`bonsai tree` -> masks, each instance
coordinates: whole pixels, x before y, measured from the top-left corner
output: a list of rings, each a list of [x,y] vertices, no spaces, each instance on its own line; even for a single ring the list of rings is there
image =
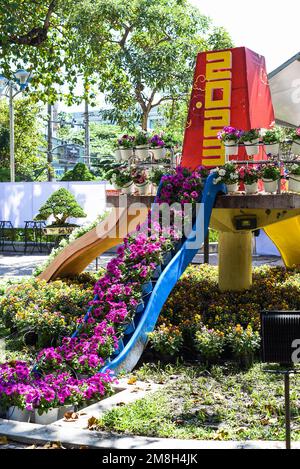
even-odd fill
[[[58,226],[62,226],[66,224],[66,221],[69,217],[80,218],[86,217],[86,214],[77,202],[73,195],[67,190],[64,188],[62,188],[55,192],[54,192],[46,202],[40,209],[38,214],[35,218],[35,220],[47,220],[53,214],[55,221],[54,225]]]
[[[69,171],[65,173],[61,180],[62,181],[90,181],[95,180],[95,177],[90,171],[84,163],[77,163],[72,170]]]

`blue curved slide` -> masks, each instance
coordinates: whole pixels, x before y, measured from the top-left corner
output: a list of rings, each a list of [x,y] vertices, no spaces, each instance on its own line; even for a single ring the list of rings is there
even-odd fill
[[[204,219],[204,229],[201,229],[201,235],[200,244],[203,244],[209,227],[211,215],[215,202],[216,197],[220,193],[226,193],[226,186],[222,184],[217,185],[213,183],[215,175],[211,174],[207,180],[203,190],[201,201],[204,207],[204,212],[199,210],[190,235],[184,240],[179,249],[174,255],[162,271],[146,301],[146,305],[142,311],[137,311],[133,320],[124,331],[122,339],[120,339],[118,350],[107,361],[101,372],[111,370],[116,376],[121,372],[131,372],[141,357],[148,341],[148,334],[154,330],[156,324],[161,311],[171,292],[180,278],[199,250],[199,241],[192,246],[194,240],[195,242],[195,231],[199,226],[199,222]]]

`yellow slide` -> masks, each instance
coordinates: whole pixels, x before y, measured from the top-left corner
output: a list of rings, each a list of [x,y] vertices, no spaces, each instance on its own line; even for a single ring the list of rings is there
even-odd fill
[[[84,271],[89,264],[99,256],[111,248],[116,246],[121,243],[123,239],[129,233],[135,230],[137,225],[145,221],[148,214],[148,209],[144,206],[138,207],[137,203],[132,213],[125,208],[113,208],[109,216],[95,228],[73,242],[64,249],[37,278],[49,281],[72,274],[78,274]]]
[[[300,265],[300,216],[298,216],[293,218],[268,226],[264,228],[265,232],[274,243],[280,252],[283,260],[286,266],[291,268]]]

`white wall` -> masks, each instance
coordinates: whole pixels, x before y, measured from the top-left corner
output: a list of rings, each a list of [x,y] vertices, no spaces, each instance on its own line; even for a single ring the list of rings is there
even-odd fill
[[[80,224],[94,221],[98,215],[104,211],[106,207],[106,182],[52,182],[0,183],[0,220],[10,220],[15,227],[24,227],[24,221],[31,220],[36,216],[40,208],[53,192],[63,187],[69,190],[75,197],[77,201],[87,214],[86,218],[79,219],[70,221]]]

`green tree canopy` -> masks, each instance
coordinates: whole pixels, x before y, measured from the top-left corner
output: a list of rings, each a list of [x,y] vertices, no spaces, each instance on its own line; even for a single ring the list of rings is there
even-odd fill
[[[186,0],[93,0],[82,0],[74,13],[73,20],[77,26],[78,44],[78,51],[85,51],[81,57],[87,77],[94,76],[90,83],[97,83],[106,94],[107,101],[113,108],[107,115],[126,128],[129,122],[135,123],[138,119],[145,130],[150,111],[161,103],[171,100],[179,100],[186,96],[191,86],[196,56],[199,51],[232,47],[232,42],[227,32],[222,28],[214,27],[210,19],[202,14]]]
[[[46,220],[53,215],[55,219],[55,225],[59,226],[63,226],[66,222],[69,217],[80,218],[86,217],[86,214],[77,202],[74,196],[65,188],[62,188],[52,194],[46,202],[40,209],[38,215],[34,218],[37,220]]]
[[[66,172],[62,178],[61,181],[90,181],[95,180],[95,176],[92,174],[84,163],[77,163],[73,169],[69,171]]]
[[[15,111],[15,150],[16,172],[20,177],[27,179],[32,179],[37,171],[38,173],[42,167],[46,165],[46,156],[41,150],[45,145],[45,140],[43,136],[43,130],[41,116],[40,117],[41,108],[28,97],[27,98],[17,99],[14,101]],[[9,110],[7,101],[3,99],[0,102],[0,166],[3,168],[9,168]]]

